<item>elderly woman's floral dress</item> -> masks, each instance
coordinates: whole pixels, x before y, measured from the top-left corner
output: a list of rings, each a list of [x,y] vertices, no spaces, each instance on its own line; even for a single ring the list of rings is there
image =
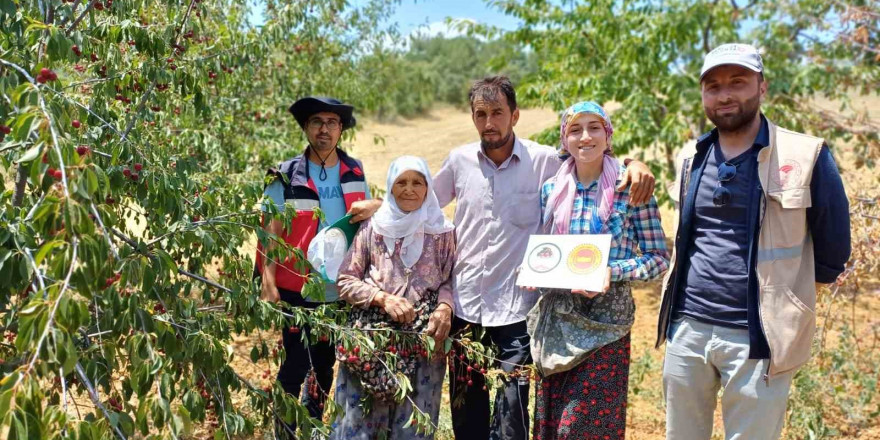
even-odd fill
[[[408,269],[401,260],[401,240],[397,240],[394,249],[389,249],[383,237],[374,232],[369,222],[365,222],[355,237],[348,255],[342,264],[337,281],[341,298],[355,306],[351,321],[354,327],[377,322],[376,316],[384,317],[382,325],[400,329],[423,328],[438,302],[453,306],[450,280],[455,252],[454,231],[437,234],[425,234],[422,253],[417,262]],[[411,349],[407,352],[398,352],[399,366],[410,379],[413,389],[401,403],[391,399],[379,383],[385,380],[394,380],[380,363],[365,370],[364,364],[375,358],[363,353],[356,363],[340,362],[335,391],[335,402],[341,406],[344,414],[332,424],[332,439],[412,439],[433,438],[433,435],[419,434],[413,426],[405,426],[413,411],[410,399],[423,411],[429,415],[434,425],[438,422],[442,385],[445,375],[445,360],[442,356],[426,357],[424,350]],[[405,325],[394,323],[382,310],[370,306],[375,295],[381,291],[405,298],[416,307],[416,322]],[[368,395],[372,398],[369,411],[365,411],[361,400]]]

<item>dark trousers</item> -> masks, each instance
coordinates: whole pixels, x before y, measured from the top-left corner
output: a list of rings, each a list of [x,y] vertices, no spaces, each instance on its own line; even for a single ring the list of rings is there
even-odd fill
[[[453,431],[457,440],[483,439],[504,440],[528,440],[529,424],[528,411],[529,389],[529,380],[524,377],[508,379],[503,388],[497,392],[494,404],[494,413],[490,422],[489,391],[484,389],[485,381],[482,375],[471,373],[469,379],[473,381],[472,385],[467,384],[468,373],[466,363],[453,356],[449,372]],[[484,344],[493,344],[498,350],[496,366],[508,373],[521,368],[517,365],[526,365],[532,362],[525,321],[497,327],[482,327],[478,324],[469,323],[456,317],[453,321],[451,335],[461,334],[469,324],[474,329],[482,329],[486,332],[479,341]],[[464,377],[464,381],[457,380]]]
[[[282,330],[282,334],[285,356],[278,372],[277,378],[286,393],[294,395],[301,394],[300,401],[308,410],[311,417],[321,420],[325,400],[332,384],[334,363],[336,362],[334,348],[330,342],[318,342],[312,346],[308,344],[310,328],[305,325],[300,328],[300,333],[292,333],[287,329]],[[302,293],[279,289],[281,300],[291,306],[313,309],[323,304],[304,301]],[[315,377],[318,387],[316,399],[311,396],[308,387],[302,386],[311,369],[314,369]],[[286,430],[280,426],[276,431],[281,438],[286,438]],[[296,430],[296,423],[287,425],[292,431]],[[306,341],[302,341],[305,334]]]

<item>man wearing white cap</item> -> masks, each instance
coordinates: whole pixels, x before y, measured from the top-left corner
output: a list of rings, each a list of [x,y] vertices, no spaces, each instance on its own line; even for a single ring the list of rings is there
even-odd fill
[[[720,388],[725,439],[777,439],[781,432],[793,373],[808,360],[814,331],[817,283],[832,283],[843,272],[851,251],[848,203],[837,167],[824,140],[778,127],[761,114],[760,105],[767,91],[762,58],[755,47],[742,44],[724,44],[706,55],[700,77],[701,95],[706,115],[716,128],[682,150],[677,161],[677,177],[670,194],[677,206],[678,222],[670,268],[665,277],[659,318],[657,346],[667,342],[662,382],[667,406],[667,439],[703,440],[711,437],[718,392]]]

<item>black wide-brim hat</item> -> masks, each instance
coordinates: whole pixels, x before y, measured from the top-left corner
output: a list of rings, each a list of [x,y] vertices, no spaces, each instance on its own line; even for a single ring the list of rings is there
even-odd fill
[[[337,99],[326,97],[306,97],[298,100],[290,106],[289,111],[304,130],[309,118],[313,115],[322,112],[331,112],[339,115],[342,125],[343,130],[351,128],[356,125],[356,120],[353,115],[354,107],[343,103]]]

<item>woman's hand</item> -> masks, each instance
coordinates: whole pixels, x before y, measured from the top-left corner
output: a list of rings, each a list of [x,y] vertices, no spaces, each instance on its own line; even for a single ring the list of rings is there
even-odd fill
[[[451,328],[452,309],[447,303],[441,303],[435,308],[434,312],[430,316],[425,334],[434,338],[434,339],[438,344],[443,342],[447,337]]]
[[[599,295],[606,293],[610,287],[611,269],[609,266],[606,271],[606,275],[605,280],[603,291],[599,292],[588,291],[580,289],[573,289],[571,292],[574,294],[578,294],[586,297],[592,299]]]
[[[412,322],[415,318],[415,311],[411,303],[405,298],[395,296],[383,291],[378,293],[373,300],[374,304],[382,308],[396,322],[404,324]]]

